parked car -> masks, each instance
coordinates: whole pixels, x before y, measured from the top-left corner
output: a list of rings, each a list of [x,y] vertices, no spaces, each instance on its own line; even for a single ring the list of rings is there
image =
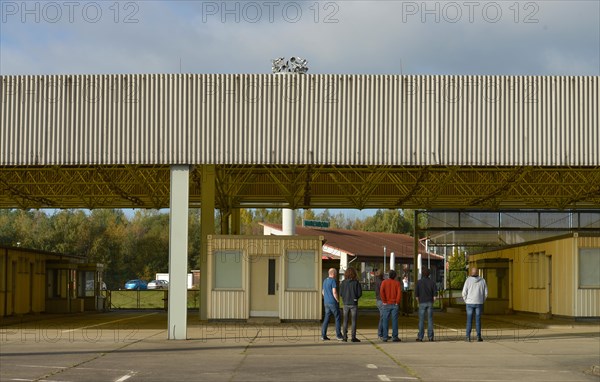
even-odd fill
[[[139,279],[134,279],[126,282],[124,288],[127,290],[146,290],[147,288],[147,282],[143,280]]]
[[[149,282],[147,286],[147,289],[168,289],[169,284],[168,281],[164,280],[153,280]]]

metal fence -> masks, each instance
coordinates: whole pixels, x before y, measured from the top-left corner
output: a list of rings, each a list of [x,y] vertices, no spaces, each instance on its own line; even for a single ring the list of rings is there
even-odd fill
[[[105,303],[104,302],[105,309],[111,310],[116,309],[163,309],[167,310],[168,306],[168,290],[110,290],[104,291]],[[189,309],[199,308],[199,290],[187,290],[187,305]]]

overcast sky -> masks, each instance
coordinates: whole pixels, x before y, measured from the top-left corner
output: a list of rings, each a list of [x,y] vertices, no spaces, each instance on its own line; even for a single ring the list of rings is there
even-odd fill
[[[221,73],[271,73],[271,58],[299,56],[309,60],[309,73],[402,74],[600,75],[600,1],[416,1],[210,1],[20,1],[0,0],[0,74],[6,74]]]

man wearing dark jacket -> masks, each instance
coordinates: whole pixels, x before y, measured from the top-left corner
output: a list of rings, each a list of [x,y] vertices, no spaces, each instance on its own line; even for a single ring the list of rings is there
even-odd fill
[[[358,300],[362,295],[362,289],[360,284],[357,279],[357,273],[355,269],[350,266],[345,272],[343,281],[340,286],[340,292],[343,303],[343,341],[346,342],[348,338],[348,323],[349,313],[352,317],[351,336],[351,342],[361,342],[356,336],[357,313],[358,309]]]
[[[422,272],[422,278],[417,282],[415,290],[415,297],[419,305],[419,330],[417,340],[415,341],[422,342],[424,334],[424,322],[425,314],[427,314],[428,330],[428,337],[429,341],[434,341],[433,316],[433,302],[435,301],[437,294],[437,287],[434,281],[430,279],[430,269],[424,268]]]

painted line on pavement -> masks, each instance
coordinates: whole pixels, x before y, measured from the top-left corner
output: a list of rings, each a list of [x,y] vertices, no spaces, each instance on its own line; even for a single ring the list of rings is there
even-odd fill
[[[384,375],[378,375],[379,380],[385,382],[390,382],[393,380],[418,380],[418,378],[414,377],[396,377]]]
[[[62,331],[62,333],[66,333],[75,331],[94,327],[101,326],[117,322],[128,320],[144,317],[157,314],[156,312],[152,312],[154,313],[150,313],[138,316],[130,317],[111,321],[93,325],[86,326],[78,328],[67,330]]]
[[[117,382],[122,382],[128,379],[137,373],[133,372],[132,372],[125,375],[124,375],[116,380],[114,381]]]

